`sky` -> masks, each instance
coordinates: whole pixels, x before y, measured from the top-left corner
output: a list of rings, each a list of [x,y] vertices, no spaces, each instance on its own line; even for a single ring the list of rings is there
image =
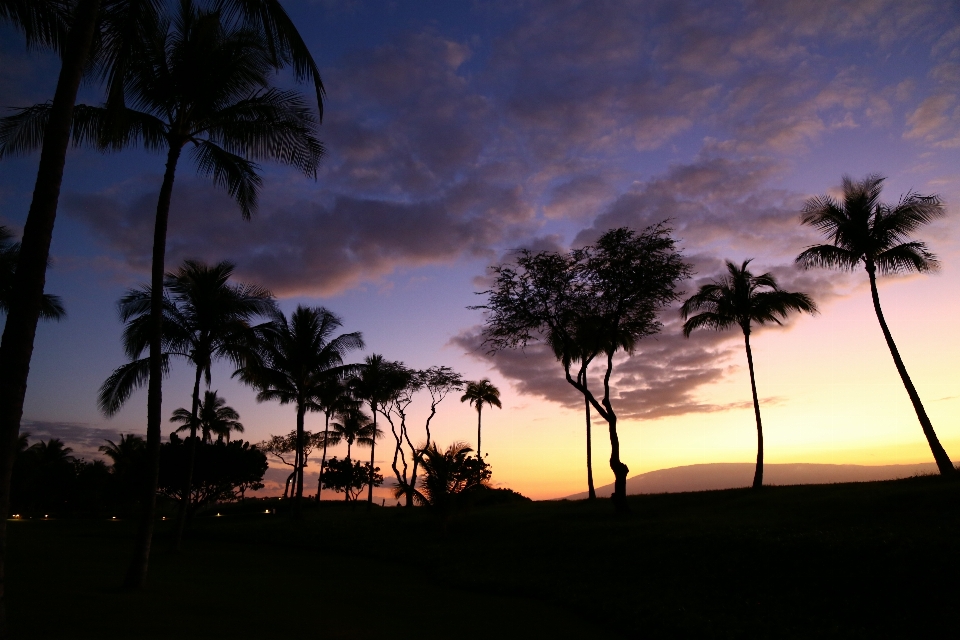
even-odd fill
[[[960,461],[960,348],[955,325],[960,312],[960,178],[960,7],[954,1],[670,1],[390,2],[288,0],[284,3],[321,68],[327,96],[320,135],[328,151],[315,181],[281,167],[264,165],[261,203],[251,222],[244,222],[236,205],[183,162],[174,189],[167,253],[168,269],[188,258],[236,263],[238,279],[270,287],[288,313],[299,304],[327,307],[342,317],[344,331],[361,331],[370,352],[420,368],[446,364],[473,381],[487,376],[502,390],[502,408],[483,412],[483,447],[496,484],[538,499],[563,497],[586,489],[583,398],[563,380],[561,366],[539,346],[491,355],[479,347],[483,313],[467,307],[483,303],[490,269],[522,248],[564,250],[590,243],[607,229],[668,221],[696,275],[681,288],[688,293],[722,273],[724,260],[753,259],[754,273],[772,272],[784,288],[813,295],[822,312],[756,331],[752,338],[768,462],[883,464],[926,462],[932,458],[874,316],[865,272],[798,271],[793,258],[821,238],[798,222],[806,198],[837,193],[842,177],[885,176],[884,200],[894,203],[906,192],[941,195],[948,215],[918,233],[942,261],[938,274],[881,278],[880,299],[891,330],[944,448]],[[125,290],[148,280],[153,215],[163,170],[163,156],[135,150],[110,155],[74,148],[68,155],[46,290],[63,297],[69,318],[39,328],[21,429],[38,437],[60,437],[89,459],[105,438],[146,431],[146,392],[138,392],[113,419],[97,413],[96,389],[124,360],[115,303]],[[752,461],[757,439],[741,333],[702,332],[683,339],[676,306],[662,312],[663,332],[617,360],[613,381],[623,458],[631,474],[695,463]],[[51,99],[59,62],[47,52],[26,51],[20,35],[5,27],[0,30],[0,107],[23,106]],[[295,428],[295,409],[257,400],[223,363],[214,368],[213,386],[238,412],[252,442]],[[36,154],[0,160],[0,222],[19,233],[27,214],[38,161]],[[452,394],[439,407],[432,429],[438,443],[476,442],[476,412]],[[177,363],[164,387],[164,414],[190,404],[190,365]],[[605,423],[594,420],[595,484],[612,483]],[[413,405],[415,436],[421,430],[428,399],[418,396]],[[375,456],[388,477],[392,448],[385,438]],[[86,84],[79,102],[99,103],[100,86]],[[322,416],[308,414],[307,429],[322,428]],[[285,474],[270,470],[268,489]]]

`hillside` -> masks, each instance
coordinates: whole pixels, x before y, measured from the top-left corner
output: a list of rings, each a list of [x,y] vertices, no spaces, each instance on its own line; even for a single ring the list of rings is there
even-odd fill
[[[627,481],[627,495],[666,493],[726,489],[751,486],[755,467],[755,463],[715,463],[691,465],[658,470],[631,477]],[[805,463],[787,464],[765,464],[764,469],[764,485],[793,485],[826,484],[845,482],[861,482],[898,479],[937,472],[935,462],[917,464],[872,466],[864,465],[810,464]],[[613,484],[596,487],[597,497],[608,497],[613,491]],[[589,495],[585,491],[564,498],[571,500],[585,499]]]

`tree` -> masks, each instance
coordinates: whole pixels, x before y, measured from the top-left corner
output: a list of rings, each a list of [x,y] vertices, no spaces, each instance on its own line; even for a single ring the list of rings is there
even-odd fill
[[[343,380],[327,376],[316,389],[316,403],[323,411],[325,418],[325,425],[321,442],[322,448],[321,471],[326,460],[328,445],[334,444],[330,430],[330,420],[333,415],[359,409],[361,404],[351,396],[348,389]],[[320,503],[323,484],[322,485],[322,472],[318,482],[316,502]]]
[[[256,328],[250,324],[255,317],[271,315],[276,309],[272,294],[261,286],[230,282],[235,266],[226,260],[212,266],[199,261],[187,260],[176,271],[165,274],[164,282],[162,329],[163,353],[161,367],[165,369],[170,356],[184,358],[194,366],[195,373],[188,427],[190,432],[188,448],[192,452],[196,445],[196,430],[200,424],[200,381],[204,377],[209,388],[212,380],[211,368],[214,361],[224,358],[241,368],[249,359],[256,342]],[[99,406],[105,415],[112,416],[120,409],[135,389],[148,382],[150,375],[150,357],[140,357],[150,346],[153,328],[151,318],[153,299],[151,286],[143,286],[127,291],[118,304],[120,319],[126,323],[123,335],[124,348],[131,361],[117,368],[102,385],[99,394]],[[182,502],[174,535],[174,546],[179,550],[187,515],[188,502]],[[192,478],[192,463],[188,463],[185,468],[183,495],[189,495]]]
[[[414,492],[416,488],[421,455],[420,451],[431,444],[430,424],[436,414],[438,406],[449,393],[461,390],[464,385],[463,377],[447,366],[436,366],[423,370],[414,371],[397,364],[396,373],[397,378],[394,387],[396,391],[386,403],[381,406],[381,412],[389,422],[396,444],[392,465],[397,481],[397,486],[406,499],[405,506],[410,507],[414,506]],[[430,410],[425,421],[425,432],[426,440],[419,446],[414,446],[407,423],[407,410],[415,394],[426,390],[430,397]],[[407,458],[404,448],[404,442],[409,449],[411,464],[406,463]],[[398,417],[398,425],[394,421],[394,416]]]
[[[341,460],[336,457],[324,462],[321,474],[321,482],[323,487],[345,494],[345,501],[356,501],[363,489],[368,483],[372,482],[374,486],[381,486],[384,477],[379,473],[380,467],[373,467],[368,463],[361,463],[361,461],[353,461],[348,457]]]
[[[217,391],[205,391],[204,399],[201,403],[196,419],[191,412],[184,408],[179,408],[174,411],[170,419],[171,423],[178,423],[182,425],[175,432],[191,431],[196,429],[195,419],[197,421],[201,430],[203,442],[210,442],[211,434],[217,436],[217,441],[221,442],[225,439],[229,443],[231,431],[244,432],[243,424],[239,422],[239,415],[233,407],[226,406],[225,399],[217,395]]]
[[[202,443],[195,448],[195,482],[190,488],[190,492],[185,494],[182,479],[186,466],[193,456],[187,443],[172,433],[169,443],[165,443],[161,449],[161,466],[159,489],[162,494],[192,504],[194,509],[209,503],[241,500],[246,490],[251,489],[255,490],[263,487],[262,478],[268,466],[266,456],[255,446],[243,441]]]
[[[355,397],[365,401],[369,404],[373,418],[373,430],[376,435],[370,444],[371,448],[370,469],[374,469],[375,441],[382,433],[377,427],[377,413],[407,384],[404,369],[399,363],[389,362],[379,354],[373,354],[366,357],[364,362],[349,383],[351,389]],[[372,502],[372,493],[374,484],[372,478],[368,483],[368,509]]]
[[[112,462],[110,471],[113,477],[114,499],[119,507],[124,510],[131,510],[142,498],[142,487],[146,479],[146,467],[145,463],[146,449],[146,443],[143,437],[138,435],[121,433],[119,441],[105,440],[107,444],[99,447],[99,451],[108,457]]]
[[[514,265],[502,264],[493,268],[495,282],[492,289],[481,293],[488,296],[487,304],[475,308],[487,310],[484,332],[484,343],[492,353],[509,348],[522,348],[531,341],[542,341],[551,347],[563,366],[566,380],[589,401],[594,410],[607,422],[611,444],[610,466],[615,476],[613,502],[617,509],[626,509],[626,481],[629,468],[621,461],[616,415],[611,400],[610,378],[613,371],[615,354],[621,350],[633,354],[640,340],[659,331],[663,325],[657,317],[661,308],[680,297],[676,287],[690,272],[666,226],[656,225],[638,233],[628,228],[613,229],[601,235],[595,244],[565,253],[520,251]],[[577,346],[578,328],[588,323],[595,326],[592,340],[606,357],[602,399],[598,400],[580,375],[574,378],[570,369],[576,355],[584,350]]]
[[[84,73],[95,68],[109,85],[114,111],[124,104],[124,84],[128,79],[128,65],[157,24],[159,3],[154,0],[78,0],[68,3],[52,0],[1,0],[0,18],[24,32],[29,45],[49,46],[61,53],[62,65],[52,103],[45,118],[38,122],[28,139],[10,143],[6,128],[0,125],[0,156],[22,152],[41,146],[40,161],[9,304],[9,311],[0,343],[0,576],[4,565],[10,475],[14,459],[37,323],[43,312],[45,275],[78,90]],[[319,113],[322,118],[323,87],[318,68],[296,28],[277,0],[214,0],[226,19],[249,25],[265,39],[275,69],[291,64],[296,80],[312,79],[316,89]],[[152,515],[142,523],[134,562],[126,582],[129,587],[141,587],[145,579],[152,531]],[[159,445],[160,408],[158,399],[153,422],[156,428],[150,441],[155,460]],[[0,631],[5,627],[5,596],[0,578]]]
[[[747,268],[751,260],[745,260],[740,267],[729,261],[725,262],[728,274],[701,287],[697,293],[685,301],[681,308],[681,314],[684,320],[683,335],[688,338],[692,331],[699,328],[709,328],[720,331],[738,325],[743,332],[751,385],[758,439],[757,460],[753,488],[761,488],[763,479],[763,435],[750,338],[752,324],[762,325],[772,322],[778,324],[792,312],[817,313],[817,308],[813,300],[805,293],[783,291],[769,272],[755,277]]]
[[[938,195],[922,196],[912,192],[905,194],[895,207],[879,201],[885,177],[872,173],[859,182],[845,175],[842,182],[843,201],[824,195],[806,200],[800,223],[814,227],[830,239],[832,243],[810,246],[795,259],[802,268],[823,267],[853,272],[862,262],[868,275],[874,309],[897,370],[910,398],[941,475],[954,476],[956,471],[949,457],[940,443],[894,342],[881,310],[876,279],[878,270],[881,275],[908,272],[925,273],[939,269],[939,262],[923,242],[910,240],[910,236],[922,226],[944,215],[944,207]]]
[[[258,358],[237,372],[242,380],[258,389],[257,402],[277,401],[281,404],[294,403],[297,413],[296,431],[297,443],[294,467],[296,474],[296,496],[299,501],[303,494],[304,447],[305,443],[304,418],[307,411],[322,411],[323,407],[316,400],[327,378],[342,379],[356,370],[356,365],[344,364],[343,360],[347,353],[364,346],[361,334],[357,332],[333,335],[342,325],[342,320],[332,312],[322,307],[313,308],[300,305],[288,319],[280,312],[275,313],[272,321],[260,330],[260,342]]]
[[[494,406],[498,408],[503,408],[499,399],[500,393],[499,389],[491,383],[489,379],[485,378],[477,382],[468,382],[464,394],[461,398],[461,402],[467,402],[476,408],[478,415],[478,441],[477,456],[481,456],[481,423],[482,409],[484,405]]]
[[[20,252],[20,243],[13,241],[13,236],[5,226],[0,225],[0,312],[6,313],[9,309],[12,298],[13,285],[16,267]],[[59,296],[44,294],[42,300],[39,318],[59,321],[67,315]]]
[[[424,474],[420,489],[415,491],[415,498],[418,504],[429,506],[442,513],[447,512],[470,491],[482,486],[488,486],[491,473],[489,466],[479,456],[475,457],[468,455],[473,451],[467,443],[455,442],[442,452],[434,442],[420,451]],[[398,488],[398,496],[402,495]]]

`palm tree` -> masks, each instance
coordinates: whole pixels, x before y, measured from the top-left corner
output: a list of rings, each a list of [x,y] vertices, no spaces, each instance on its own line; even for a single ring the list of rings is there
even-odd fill
[[[121,434],[120,440],[116,443],[109,439],[105,440],[108,444],[101,446],[97,449],[111,459],[114,474],[121,476],[127,474],[140,462],[139,458],[145,447],[145,441],[141,436],[133,434]]]
[[[941,475],[952,476],[956,471],[949,457],[940,443],[902,360],[882,313],[876,281],[877,271],[883,274],[909,272],[925,273],[939,269],[939,262],[923,242],[908,239],[921,226],[944,215],[944,207],[938,195],[922,196],[912,192],[905,194],[895,207],[879,201],[885,177],[872,173],[859,182],[845,175],[842,182],[843,198],[841,202],[827,195],[806,200],[800,222],[814,227],[830,239],[831,244],[811,245],[797,257],[796,262],[804,268],[823,267],[852,271],[862,263],[868,275],[875,312],[898,372],[910,398]]]
[[[337,416],[339,421],[331,424],[329,434],[325,439],[332,447],[346,440],[348,449],[346,459],[351,460],[352,445],[375,447],[375,441],[383,436],[383,432],[376,425],[375,418],[373,421],[357,407],[342,412]],[[344,498],[349,501],[349,492]]]
[[[23,249],[19,257],[0,348],[0,627],[5,623],[5,603],[2,579],[6,545],[6,516],[9,506],[9,478],[15,456],[13,445],[17,439],[38,320],[42,317],[45,276],[78,89],[85,71],[97,68],[110,87],[109,93],[114,111],[124,104],[124,86],[130,72],[129,63],[157,25],[159,3],[154,0],[77,0],[71,4],[55,0],[0,0],[0,18],[24,32],[28,44],[49,46],[61,53],[62,65],[52,103],[44,117],[34,121],[26,137],[16,141],[16,132],[0,124],[0,156],[42,147],[35,187],[24,230]],[[318,68],[296,28],[278,0],[213,0],[212,4],[234,23],[246,24],[263,37],[270,52],[270,61],[276,70],[291,65],[297,81],[313,79],[318,101],[318,117],[322,117],[323,87]],[[153,496],[157,487],[151,482],[149,504],[140,528],[136,552],[126,582],[128,587],[140,588],[145,581],[152,531]],[[152,435],[148,432],[155,479],[158,470],[160,406],[158,385]]]
[[[458,495],[479,486],[487,484],[490,475],[487,467],[479,457],[468,456],[473,450],[467,443],[455,442],[442,452],[435,442],[419,450],[424,472],[424,477],[419,489],[415,489],[415,500],[422,505],[428,505],[442,512],[447,511]]]
[[[372,354],[366,358],[358,373],[350,380],[349,384],[354,396],[367,402],[373,415],[373,427],[378,439],[381,432],[377,427],[377,414],[406,384],[408,379],[403,366],[399,363],[387,361],[381,354]],[[372,493],[374,484],[375,454],[375,441],[371,443],[370,478],[368,484],[368,509],[372,502]]]
[[[304,419],[306,411],[323,411],[317,399],[322,387],[329,378],[342,379],[356,370],[356,365],[344,364],[343,359],[347,352],[364,347],[361,333],[355,332],[334,336],[335,331],[342,326],[342,320],[332,312],[322,307],[313,308],[300,305],[288,319],[280,312],[275,313],[273,320],[260,330],[261,340],[259,358],[237,372],[243,381],[258,389],[257,402],[277,401],[281,404],[294,403],[297,411],[297,448],[295,463],[298,505],[303,493],[303,477]]]
[[[818,313],[814,302],[807,294],[782,290],[769,272],[756,277],[747,269],[751,260],[746,260],[739,267],[730,261],[726,261],[727,275],[701,286],[697,293],[684,302],[681,308],[681,314],[685,321],[682,334],[688,338],[692,331],[699,328],[722,330],[738,325],[744,334],[744,338],[757,428],[758,447],[753,489],[761,488],[763,479],[763,436],[759,402],[756,387],[750,336],[753,324],[762,325],[772,322],[778,324],[792,311]]]
[[[20,243],[14,242],[12,233],[4,226],[0,225],[0,312],[6,313],[9,309],[12,298],[12,293],[16,267],[19,259],[20,251]],[[42,300],[40,314],[40,319],[61,320],[67,315],[59,296],[44,294]]]
[[[317,389],[316,400],[317,405],[321,407],[325,417],[325,427],[322,436],[322,445],[321,472],[325,465],[328,445],[334,445],[339,442],[330,431],[330,420],[333,415],[347,412],[353,410],[359,410],[360,402],[356,400],[349,394],[349,390],[342,380],[335,378],[325,378]],[[321,473],[318,482],[316,501],[320,503],[323,482]]]
[[[477,456],[480,457],[481,425],[482,409],[484,405],[494,406],[501,409],[502,407],[499,397],[500,393],[499,389],[493,385],[489,379],[484,378],[478,382],[468,382],[464,394],[461,398],[461,402],[467,402],[476,408],[478,415],[478,441]]]
[[[217,359],[227,359],[240,368],[247,361],[255,344],[256,329],[250,326],[250,321],[257,316],[267,316],[277,309],[270,291],[255,285],[230,282],[235,266],[226,261],[210,266],[198,261],[187,260],[176,271],[165,274],[164,285],[162,334],[163,350],[161,366],[165,371],[170,356],[183,357],[195,366],[195,376],[192,397],[191,420],[188,461],[184,483],[184,495],[190,495],[195,461],[201,377],[211,384],[211,365]],[[116,413],[135,390],[150,380],[150,357],[140,357],[151,346],[153,290],[148,285],[128,291],[121,299],[118,306],[121,319],[126,325],[123,336],[125,350],[131,361],[115,370],[102,385],[99,394],[99,407],[108,418]],[[174,547],[180,549],[189,502],[183,501],[174,536]]]
[[[239,413],[231,407],[226,406],[225,399],[219,396],[216,391],[206,390],[204,399],[200,404],[199,412],[196,418],[191,412],[184,408],[179,408],[174,411],[169,421],[173,423],[178,423],[182,425],[175,432],[195,431],[198,422],[202,432],[202,441],[207,442],[211,440],[211,434],[217,436],[218,443],[225,439],[229,442],[231,432],[244,433],[243,425],[239,422]]]

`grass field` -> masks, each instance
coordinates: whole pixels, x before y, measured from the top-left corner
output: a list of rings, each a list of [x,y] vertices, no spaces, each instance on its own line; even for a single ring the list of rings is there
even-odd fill
[[[914,637],[935,631],[956,635],[960,572],[960,484],[929,477],[878,483],[789,487],[630,497],[630,513],[614,514],[608,502],[537,502],[478,508],[458,514],[443,528],[427,509],[347,508],[337,503],[306,511],[303,520],[262,513],[263,503],[226,507],[223,517],[197,517],[182,554],[169,552],[165,526],[158,529],[148,588],[139,594],[118,589],[130,549],[132,522],[63,520],[11,522],[8,586],[11,625],[19,638],[460,638],[861,637]]]

